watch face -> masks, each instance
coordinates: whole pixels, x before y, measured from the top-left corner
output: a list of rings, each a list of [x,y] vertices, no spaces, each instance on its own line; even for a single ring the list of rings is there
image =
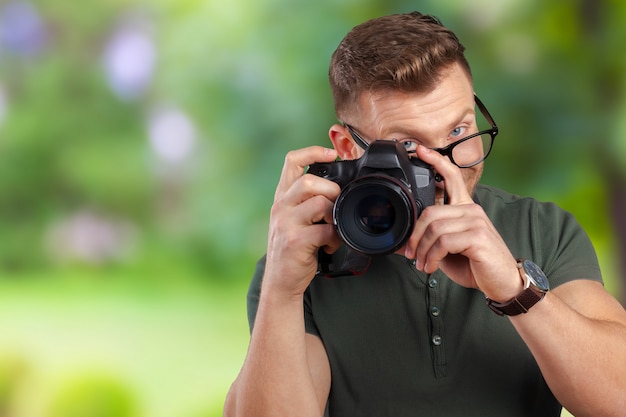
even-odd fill
[[[543,290],[549,290],[549,282],[546,276],[542,270],[533,262],[528,260],[524,260],[523,265],[525,271],[539,288]]]

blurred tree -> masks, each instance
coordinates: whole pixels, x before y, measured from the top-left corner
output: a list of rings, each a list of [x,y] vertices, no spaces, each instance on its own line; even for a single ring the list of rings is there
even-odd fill
[[[22,20],[33,20],[25,12],[17,13],[14,9],[29,10],[41,17],[38,31],[43,39],[36,52],[27,52],[29,43],[14,41],[10,49],[5,39],[0,65],[7,104],[7,118],[2,128],[0,176],[0,229],[4,238],[0,241],[0,267],[13,269],[44,264],[43,239],[46,228],[55,220],[64,218],[82,207],[91,207],[102,212],[127,216],[139,221],[148,214],[154,188],[146,164],[146,150],[142,138],[141,108],[133,103],[121,102],[107,88],[102,74],[100,55],[112,21],[118,12],[118,6],[100,2],[82,8],[66,2],[40,1],[37,10],[27,2],[12,2],[0,9],[5,23],[5,31],[18,31]]]
[[[155,258],[165,256],[197,263],[210,278],[247,275],[250,262],[264,251],[268,212],[286,151],[311,144],[329,145],[326,131],[334,118],[326,74],[330,55],[348,29],[366,19],[388,13],[412,11],[417,6],[409,1],[314,2],[277,0],[220,2],[216,1],[126,0],[90,3],[13,0],[0,7],[0,108],[4,108],[0,136],[0,269],[49,265],[42,243],[67,225],[83,224],[77,220],[91,216],[93,223],[112,230],[127,224],[134,233],[116,233],[113,246],[138,246],[137,254]],[[607,247],[614,236],[608,200],[620,201],[620,184],[610,188],[608,178],[623,182],[623,162],[615,158],[622,137],[617,122],[624,105],[624,5],[616,0],[562,2],[480,0],[475,2],[425,0],[419,10],[437,15],[461,36],[473,67],[476,89],[502,128],[494,152],[487,163],[484,181],[517,193],[555,200],[573,212],[596,241]],[[71,250],[68,238],[54,241],[61,248]],[[613,212],[623,212],[617,202]]]
[[[626,304],[626,129],[624,129],[624,114],[626,114],[626,56],[622,51],[626,51],[626,5],[622,2],[607,0],[599,1],[587,0],[582,3],[581,13],[592,51],[594,52],[593,61],[597,70],[594,81],[598,94],[598,103],[599,119],[602,123],[603,128],[597,148],[594,153],[598,167],[604,175],[609,194],[610,213],[614,227],[617,247],[614,253],[619,264],[621,287],[621,301]]]

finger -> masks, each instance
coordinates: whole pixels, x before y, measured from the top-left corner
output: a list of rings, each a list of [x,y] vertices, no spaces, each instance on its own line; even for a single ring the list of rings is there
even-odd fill
[[[333,203],[340,192],[340,188],[338,184],[332,181],[313,175],[303,175],[296,179],[293,183],[291,187],[287,190],[277,199],[275,203],[280,202],[284,205],[290,207],[294,207],[304,202],[309,199],[319,196],[323,197]],[[319,222],[319,219],[314,220]]]
[[[420,265],[425,273],[432,273],[440,268],[441,264],[445,258],[451,255],[463,254],[470,247],[473,238],[471,229],[463,227],[457,227],[452,226],[446,226],[447,230],[438,235],[432,237],[434,238],[425,242],[427,246],[424,251],[424,255],[420,255],[422,243],[418,246],[418,253],[417,257],[422,265]]]
[[[479,205],[448,205],[429,208],[416,224],[416,230],[410,241],[410,245],[415,245],[415,251],[409,254],[417,259],[423,268],[429,272],[440,267],[440,263],[450,254],[460,254],[476,261],[483,262],[492,258],[497,252],[494,248],[507,247],[495,228]]]
[[[292,187],[284,196],[273,204],[270,216],[270,228],[277,236],[287,234],[293,237],[295,242],[308,240],[310,236],[309,232],[305,232],[303,228],[320,223],[332,224],[332,213],[336,196],[340,190],[338,185],[333,182],[311,175],[305,175],[297,180]]]
[[[288,259],[300,267],[306,265],[310,268],[315,268],[311,265],[316,263],[316,259],[319,248],[326,248],[326,252],[333,253],[340,245],[339,238],[332,223],[332,214],[333,202],[321,196],[315,196],[294,207],[290,207],[280,204],[278,210],[274,213],[270,222],[270,227],[268,243],[268,251],[275,259]],[[287,269],[290,274],[295,271]]]
[[[333,224],[333,215],[334,199],[330,200],[321,195],[317,195],[307,200],[297,207],[302,212],[304,216],[299,220],[304,223],[309,222],[306,231],[302,228],[302,233],[308,235],[310,242],[315,250],[322,248],[328,253],[334,253],[341,245],[341,241]],[[313,217],[310,217],[312,213]]]
[[[310,198],[298,205],[291,215],[297,223],[305,225],[310,225],[319,223],[332,224],[333,220],[332,215],[334,204],[332,200],[322,195],[317,195]]]
[[[433,166],[434,170],[444,179],[445,189],[449,199],[449,204],[468,204],[473,202],[471,197],[468,192],[464,179],[459,167],[455,165],[446,157],[424,146],[420,145],[417,151],[418,157],[423,161]]]
[[[285,192],[291,188],[295,181],[303,175],[306,167],[316,162],[333,162],[337,157],[337,152],[333,149],[316,146],[290,151],[286,156],[278,186],[275,195],[275,199],[279,199]]]
[[[416,224],[407,247],[407,257],[415,258],[422,268],[433,254],[430,253],[434,246],[442,243],[438,240],[443,236],[447,236],[456,233],[465,231],[469,227],[463,217],[463,213],[455,206],[448,205],[429,208],[424,212]]]
[[[405,249],[405,256],[410,259],[416,259],[423,262],[429,250],[439,236],[446,234],[462,231],[474,226],[474,222],[480,219],[482,209],[476,205],[447,205],[443,206],[431,206],[426,208],[417,220],[412,233]]]

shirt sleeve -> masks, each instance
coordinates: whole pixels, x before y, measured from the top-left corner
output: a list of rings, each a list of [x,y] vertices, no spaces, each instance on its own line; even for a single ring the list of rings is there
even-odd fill
[[[310,286],[304,294],[304,311],[305,329],[306,333],[321,337],[318,327],[315,321],[312,308],[312,304],[310,290]],[[318,276],[313,279],[323,279]]]
[[[247,312],[249,328],[251,333],[254,325],[258,308],[262,282],[265,266],[266,256],[263,256],[256,264],[255,270],[247,292]]]
[[[542,268],[549,280],[552,288],[570,281],[581,279],[603,282],[596,253],[591,241],[586,233],[573,215],[553,203],[539,201],[529,197],[521,197],[490,187],[481,186],[477,191],[479,201],[500,233],[515,258],[525,258],[533,261]]]
[[[535,210],[536,218],[534,235],[540,249],[536,254],[537,258],[541,260],[542,267],[554,287],[573,280],[586,279],[604,283],[595,250],[591,241],[587,234],[572,214],[551,203],[538,203]]]
[[[266,256],[263,256],[256,264],[255,270],[247,292],[247,313],[250,333],[253,330],[259,303],[262,282],[265,268]],[[304,296],[304,302],[303,311],[305,323],[305,331],[308,333],[319,336],[319,332],[314,320],[311,308],[311,299],[309,290],[307,290]]]

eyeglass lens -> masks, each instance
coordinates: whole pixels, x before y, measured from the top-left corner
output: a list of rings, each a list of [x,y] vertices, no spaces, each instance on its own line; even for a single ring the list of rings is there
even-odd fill
[[[461,167],[469,167],[479,163],[489,154],[492,144],[492,138],[489,133],[485,133],[461,141],[457,143],[452,147],[450,156],[454,163]]]

